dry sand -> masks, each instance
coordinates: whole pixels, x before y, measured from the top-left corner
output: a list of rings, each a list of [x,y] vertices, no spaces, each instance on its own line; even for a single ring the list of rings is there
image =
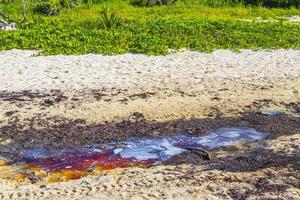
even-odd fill
[[[0,108],[1,115],[10,110],[16,110],[22,113],[21,118],[31,118],[37,115],[47,113],[47,116],[63,116],[69,119],[85,119],[90,123],[126,119],[134,112],[143,113],[146,119],[164,121],[182,118],[203,117],[210,113],[212,109],[218,109],[223,113],[234,115],[255,101],[270,100],[273,108],[279,108],[277,104],[284,102],[298,102],[300,86],[300,51],[294,50],[259,51],[244,50],[240,53],[234,53],[230,51],[220,50],[212,53],[182,52],[166,56],[150,56],[129,54],[114,56],[90,55],[76,56],[46,56],[31,57],[37,52],[12,50],[0,52],[0,98],[7,98],[7,92],[21,92],[25,90],[33,92],[44,93],[45,98],[34,98],[27,94],[18,94],[23,101],[2,101]],[[38,104],[33,106],[32,99]],[[29,104],[26,99],[30,100]]]
[[[137,168],[111,171],[99,176],[86,177],[76,181],[49,184],[41,183],[32,184],[28,182],[18,183],[4,179],[0,180],[0,199],[103,199],[109,197],[113,199],[294,199],[300,199],[299,181],[300,105],[300,50],[283,50],[261,51],[243,50],[239,53],[223,50],[219,50],[212,53],[201,53],[184,51],[166,56],[150,56],[129,54],[114,56],[95,55],[91,54],[79,56],[31,56],[38,52],[30,51],[11,50],[0,53],[0,151],[3,156],[22,146],[61,146],[95,142],[102,140],[144,135],[157,135],[187,130],[194,134],[200,134],[208,128],[237,125],[253,127],[273,133],[268,140],[234,148],[223,149],[213,153],[217,155],[212,161],[192,161],[181,157],[177,163],[143,169]],[[287,113],[281,117],[262,116],[256,113],[263,108],[272,108]]]

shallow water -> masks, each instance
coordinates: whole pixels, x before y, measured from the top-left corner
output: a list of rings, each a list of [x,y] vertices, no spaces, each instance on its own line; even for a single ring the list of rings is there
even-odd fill
[[[49,182],[76,179],[91,174],[96,174],[105,170],[128,167],[139,166],[147,166],[161,163],[192,148],[200,148],[210,150],[220,147],[229,146],[259,140],[265,138],[268,134],[259,132],[254,129],[248,128],[221,128],[210,131],[204,135],[195,137],[188,134],[182,133],[175,135],[160,137],[134,138],[123,141],[116,141],[103,144],[97,144],[73,148],[74,149],[55,149],[37,148],[25,149],[20,152],[21,158],[10,165],[17,169],[13,173],[23,174],[22,178],[29,178],[32,180],[45,179]]]

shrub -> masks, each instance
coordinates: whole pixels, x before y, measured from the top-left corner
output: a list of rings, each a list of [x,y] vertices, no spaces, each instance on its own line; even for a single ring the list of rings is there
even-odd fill
[[[147,6],[162,5],[170,5],[174,4],[179,0],[131,0],[131,4],[137,6]]]
[[[61,7],[66,8],[71,8],[75,7],[80,3],[79,0],[60,0],[60,2],[59,2],[61,6]]]
[[[271,7],[269,8],[276,7],[284,7],[286,8],[294,6],[295,7],[300,8],[300,0],[244,0],[244,4],[247,5],[256,5],[254,6],[260,5],[266,7]]]
[[[80,3],[79,0],[50,0],[46,1],[39,1],[34,4],[32,10],[35,13],[37,13],[45,15],[56,15],[60,13],[63,8],[71,8],[75,7]]]
[[[148,1],[150,0],[131,0],[131,2],[130,3],[135,6],[148,6]]]
[[[32,11],[35,13],[37,13],[45,15],[49,15],[50,12],[52,8],[51,9],[51,4],[48,2],[40,2],[38,3],[37,3],[33,6]]]
[[[223,7],[230,6],[241,5],[243,4],[243,0],[203,0],[200,2],[204,5],[211,7]]]
[[[0,3],[10,3],[14,2],[14,0],[0,0]]]

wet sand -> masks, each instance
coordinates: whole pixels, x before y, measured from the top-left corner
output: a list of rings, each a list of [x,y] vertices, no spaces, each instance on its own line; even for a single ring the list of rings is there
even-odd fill
[[[44,199],[48,198],[77,199],[100,199],[109,196],[116,199],[140,198],[145,199],[200,199],[206,197],[210,199],[262,199],[278,197],[282,199],[296,199],[300,197],[299,181],[300,97],[300,50],[253,51],[246,50],[239,54],[228,51],[219,51],[209,54],[190,52],[183,52],[165,57],[149,57],[141,55],[104,56],[99,55],[31,57],[34,52],[22,51],[7,51],[0,54],[0,74],[2,74],[0,92],[0,155],[5,158],[16,157],[19,149],[26,147],[72,147],[77,145],[92,144],[112,140],[120,140],[132,137],[164,135],[185,132],[195,135],[200,135],[211,129],[223,127],[249,127],[271,134],[266,141],[256,142],[247,145],[221,149],[213,153],[215,157],[210,161],[204,161],[192,153],[180,156],[163,166],[154,166],[146,169],[138,168],[115,170],[96,176],[86,177],[79,180],[62,183],[45,184],[40,182],[32,184],[29,180],[20,183],[7,179],[0,179],[0,196],[4,199]],[[265,116],[259,112],[264,108],[270,108],[285,112],[283,116]]]

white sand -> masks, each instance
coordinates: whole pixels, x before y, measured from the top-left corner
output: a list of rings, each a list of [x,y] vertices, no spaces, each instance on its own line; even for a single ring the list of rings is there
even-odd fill
[[[95,55],[91,54],[78,56],[31,56],[37,53],[36,51],[11,50],[0,52],[0,91],[10,91],[37,90],[47,92],[52,89],[60,89],[69,98],[50,107],[43,107],[44,98],[21,102],[1,102],[0,107],[0,115],[13,110],[18,111],[20,120],[37,116],[58,116],[70,119],[83,119],[90,123],[100,123],[106,121],[116,121],[127,119],[134,112],[142,113],[146,119],[161,121],[195,117],[206,117],[217,110],[226,115],[232,116],[244,111],[246,107],[254,102],[266,99],[272,100],[268,106],[292,114],[280,106],[281,102],[300,102],[300,50],[282,50],[262,51],[242,50],[240,54],[225,50],[219,50],[212,53],[204,53],[184,51],[166,56],[152,56],[129,54],[111,56]],[[93,88],[107,95],[97,99],[89,94]],[[0,124],[6,124],[8,117],[0,118]],[[152,93],[146,98],[140,98],[139,94]],[[72,95],[80,99],[72,102]]]
[[[211,80],[230,79],[248,80],[252,79],[263,80],[271,80],[275,78],[282,78],[287,77],[292,78],[300,76],[300,51],[294,50],[254,51],[248,50],[244,50],[240,53],[236,53],[226,50],[219,50],[212,53],[182,52],[166,56],[151,56],[131,54],[112,56],[95,55],[91,54],[79,56],[44,56],[32,57],[35,51],[26,51],[12,50],[0,52],[0,91],[45,90],[56,89],[60,89],[64,91],[106,88],[132,89],[143,88],[142,90],[149,88],[166,87],[195,88],[203,82]]]

